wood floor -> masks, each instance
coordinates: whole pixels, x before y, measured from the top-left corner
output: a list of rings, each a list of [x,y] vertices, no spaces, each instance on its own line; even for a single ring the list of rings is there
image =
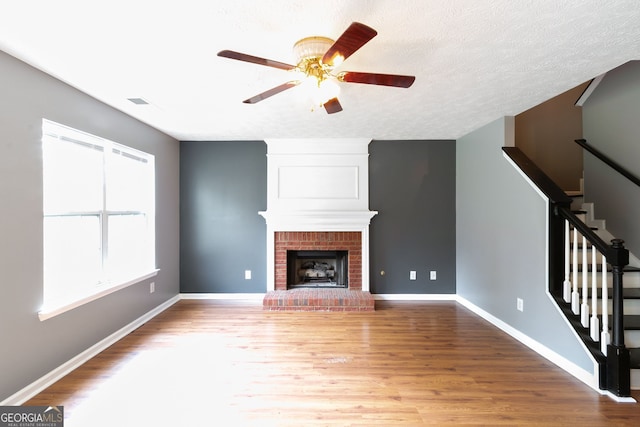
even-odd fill
[[[637,426],[640,422],[640,404],[619,403],[599,394],[455,302],[376,302],[376,312],[276,312],[263,310],[261,304],[184,299],[25,404],[30,405],[65,405],[65,427],[138,426],[343,426],[454,425]]]

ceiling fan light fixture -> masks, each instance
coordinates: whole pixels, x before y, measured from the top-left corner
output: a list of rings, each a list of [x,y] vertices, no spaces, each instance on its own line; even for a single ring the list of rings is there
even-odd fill
[[[342,55],[338,54],[337,55],[333,57],[333,62],[332,60],[333,66],[334,67],[336,67],[342,64],[343,63],[345,58]]]
[[[294,44],[293,49],[297,61],[295,65],[285,63],[230,50],[223,50],[218,52],[218,56],[275,68],[281,69],[291,73],[293,77],[287,82],[267,90],[243,101],[243,103],[254,104],[284,91],[300,85],[313,101],[312,112],[320,104],[329,115],[342,111],[342,107],[337,96],[339,92],[339,83],[343,82],[406,88],[412,86],[416,76],[411,76],[375,73],[343,71],[335,75],[333,70],[378,34],[374,29],[354,21],[336,41],[326,37],[319,36],[305,37]]]
[[[319,107],[323,105],[331,99],[335,98],[339,95],[340,89],[339,85],[335,78],[331,77],[320,80],[313,76],[307,76],[302,82],[301,86],[311,101],[313,107]]]
[[[303,77],[299,79],[312,102],[313,106],[322,106],[329,100],[337,97],[340,89],[336,80],[331,73],[333,67],[322,63],[321,59],[327,51],[335,42],[330,38],[318,36],[313,36],[302,39],[295,43],[293,49],[297,61],[296,69]]]
[[[326,78],[318,83],[318,86],[316,92],[316,105],[324,105],[328,101],[333,98],[337,98],[340,92],[340,87],[337,82],[334,78]]]
[[[293,47],[294,54],[297,60],[296,64],[300,64],[301,62],[310,60],[315,58],[318,62],[329,48],[334,44],[334,40],[326,37],[316,36],[304,38],[295,43]]]

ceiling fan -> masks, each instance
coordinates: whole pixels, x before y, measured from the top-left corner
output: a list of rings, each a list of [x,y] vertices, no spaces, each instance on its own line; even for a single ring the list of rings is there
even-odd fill
[[[347,29],[335,42],[329,38],[316,36],[304,38],[294,44],[294,53],[297,57],[297,64],[293,65],[229,50],[222,50],[216,55],[223,57],[281,69],[298,74],[293,79],[243,101],[243,103],[254,104],[284,91],[302,84],[312,87],[316,105],[322,105],[328,114],[333,114],[343,110],[337,97],[339,90],[337,82],[358,83],[406,88],[410,87],[415,80],[414,76],[347,71],[342,71],[334,75],[333,70],[370,40],[378,34],[375,30],[361,23],[353,22]]]

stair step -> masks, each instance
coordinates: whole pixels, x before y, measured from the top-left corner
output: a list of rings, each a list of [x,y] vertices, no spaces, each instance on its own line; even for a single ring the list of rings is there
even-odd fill
[[[640,330],[625,330],[624,334],[625,344],[628,348],[640,348]]]
[[[623,288],[623,298],[626,299],[640,299],[640,288]],[[609,299],[611,299],[613,294],[613,289],[609,287],[608,291],[608,295]],[[598,298],[601,298],[602,291],[599,287],[598,292]]]
[[[629,348],[630,356],[630,365],[631,369],[640,369],[640,348],[631,348],[630,350]]]
[[[636,267],[629,266],[625,266],[623,269],[623,273],[627,274],[628,273],[632,274],[635,273],[640,273],[640,268]],[[587,266],[588,266],[588,271],[591,272],[592,268],[591,259],[589,258]],[[596,265],[597,269],[596,271],[601,272],[602,270],[602,265],[603,264],[599,263]],[[581,259],[578,263],[578,272],[582,271],[582,265]],[[611,267],[607,266],[607,271],[610,272],[612,271]],[[570,267],[572,269],[573,264],[571,264]]]
[[[582,239],[580,238],[578,241],[577,246],[574,246],[573,241],[571,241],[570,246],[571,251],[575,250],[580,251],[582,251],[584,248],[582,243]],[[590,250],[592,247],[592,246],[591,242],[587,241],[586,249]]]
[[[627,330],[640,330],[640,315],[624,315],[624,329]],[[612,325],[613,321],[612,316],[609,316],[609,324]]]

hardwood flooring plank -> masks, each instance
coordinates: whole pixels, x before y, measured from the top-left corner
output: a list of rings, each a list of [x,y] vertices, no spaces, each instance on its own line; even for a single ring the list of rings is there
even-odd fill
[[[455,302],[376,302],[376,312],[267,312],[257,303],[197,300],[182,300],[24,404],[29,405],[65,405],[66,427],[213,425],[270,426],[526,425],[636,426],[640,417],[639,404],[619,403],[599,394]]]

